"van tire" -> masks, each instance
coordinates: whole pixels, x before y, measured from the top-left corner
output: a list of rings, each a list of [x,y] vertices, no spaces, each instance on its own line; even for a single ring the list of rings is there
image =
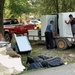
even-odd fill
[[[66,40],[62,38],[58,38],[60,39],[57,39],[56,46],[57,44],[57,48],[62,50],[67,49],[68,46]]]

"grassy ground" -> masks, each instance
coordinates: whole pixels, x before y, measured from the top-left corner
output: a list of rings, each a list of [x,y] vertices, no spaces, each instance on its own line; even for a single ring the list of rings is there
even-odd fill
[[[22,58],[22,62],[25,67],[28,67],[29,64],[26,64],[27,56],[34,56],[43,55],[55,57],[60,57],[63,62],[69,64],[70,63],[74,63],[75,61],[75,47],[72,47],[65,50],[57,50],[59,49],[51,50],[47,50],[45,47],[45,45],[40,45],[34,42],[31,43],[32,47],[32,50],[30,54],[23,54],[25,53],[21,54]],[[23,73],[30,72],[30,71],[25,70]],[[34,71],[36,71],[35,69]],[[21,75],[20,73],[19,75]]]

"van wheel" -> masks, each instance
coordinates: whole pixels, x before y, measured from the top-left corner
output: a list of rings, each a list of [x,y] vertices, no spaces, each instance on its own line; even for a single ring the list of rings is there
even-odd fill
[[[62,50],[67,49],[68,45],[67,46],[66,40],[65,40],[61,38],[56,40],[58,41],[56,42],[58,50],[59,49],[64,49]]]
[[[11,38],[10,40],[10,36],[9,33],[5,33],[4,36],[5,40],[8,42],[10,42]]]

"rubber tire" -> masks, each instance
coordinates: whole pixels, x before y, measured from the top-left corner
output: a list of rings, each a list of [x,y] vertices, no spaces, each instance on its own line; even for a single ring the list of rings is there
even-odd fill
[[[4,36],[5,40],[8,42],[10,42],[11,39],[9,33],[5,33]]]
[[[63,50],[67,49],[68,46],[65,40],[61,38],[59,40],[58,38],[56,44],[58,49]]]

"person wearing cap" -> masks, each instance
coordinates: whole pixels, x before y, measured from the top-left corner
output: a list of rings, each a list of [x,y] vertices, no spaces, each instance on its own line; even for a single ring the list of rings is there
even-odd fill
[[[73,36],[75,35],[75,19],[71,13],[69,16],[69,18],[70,18],[68,22],[66,20],[65,23],[67,24],[71,24],[71,25]]]
[[[49,26],[48,24],[46,28],[45,35],[46,45],[46,49],[54,49],[53,44],[53,22],[54,24],[53,20],[51,20]]]

